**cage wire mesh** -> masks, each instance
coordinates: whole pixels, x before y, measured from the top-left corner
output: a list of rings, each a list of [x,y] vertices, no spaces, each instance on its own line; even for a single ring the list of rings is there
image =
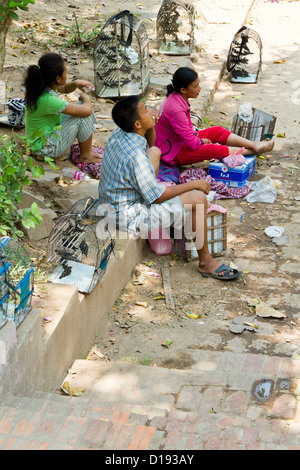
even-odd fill
[[[17,128],[24,128],[24,112],[23,115],[23,120],[15,121],[18,122],[13,125],[9,118],[10,111],[8,107],[8,102],[15,99],[24,101],[25,94],[25,90],[23,86],[26,71],[28,67],[27,65],[21,65],[15,66],[5,67],[0,75],[0,125],[11,126]]]
[[[97,215],[97,209],[99,204],[98,200],[91,197],[77,201],[68,212],[60,218],[51,231],[48,242],[47,253],[47,259],[50,265],[53,270],[47,279],[51,282],[59,284],[67,284],[76,285],[80,293],[90,293],[105,272],[109,257],[114,247],[113,234],[109,234],[107,230],[99,230],[98,224],[105,217]]]
[[[191,53],[194,43],[195,11],[192,3],[172,0],[163,0],[157,16],[156,28],[158,53],[168,55],[187,55]]]
[[[238,114],[234,116],[231,129],[232,132],[240,136],[253,141],[259,141],[264,140],[267,138],[272,138],[274,135],[274,131],[277,118],[269,114],[255,108],[252,108],[253,117],[251,122],[247,122],[240,118]]]
[[[229,49],[227,60],[227,71],[230,73],[232,82],[243,83],[255,83],[261,70],[262,62],[262,42],[258,32],[244,26],[235,35]]]
[[[127,10],[125,10],[109,18],[100,31],[96,39],[94,47],[94,60],[95,90],[97,97],[107,97],[112,98],[144,93],[148,86],[149,82],[149,45],[148,36],[142,18],[137,18]]]
[[[8,237],[2,237],[0,244],[0,259],[1,263],[0,278],[0,290],[1,294],[0,307],[0,316],[2,321],[9,320],[15,322],[17,326],[23,321],[31,309],[32,294],[34,290],[34,269],[32,265],[30,257],[24,247],[18,242]]]

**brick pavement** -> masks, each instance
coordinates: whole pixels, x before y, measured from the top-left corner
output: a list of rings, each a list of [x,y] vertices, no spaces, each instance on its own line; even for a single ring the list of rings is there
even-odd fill
[[[33,397],[14,398],[10,403],[0,409],[0,449],[64,450],[90,449],[112,450],[162,450],[166,451],[193,450],[265,450],[269,449],[284,450],[300,449],[300,415],[299,398],[300,362],[296,360],[250,354],[221,353],[201,351],[198,360],[198,367],[191,371],[172,370],[156,367],[140,366],[118,363],[110,364],[94,361],[75,361],[67,377],[71,387],[81,385],[86,391],[79,397],[64,396],[56,392],[52,394],[40,392]],[[120,403],[116,397],[109,400],[110,392],[107,388],[107,382],[114,377],[114,384],[131,375],[131,391]],[[253,385],[263,380],[272,380],[273,386],[270,398],[264,403],[253,396]],[[168,382],[167,401],[161,388],[156,384]],[[200,366],[209,364],[213,367],[203,375]],[[243,374],[244,381],[233,380],[234,375]]]

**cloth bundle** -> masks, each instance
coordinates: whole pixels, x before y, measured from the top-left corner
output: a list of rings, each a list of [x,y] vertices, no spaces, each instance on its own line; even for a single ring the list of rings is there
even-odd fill
[[[25,100],[20,98],[16,98],[12,99],[9,99],[6,104],[8,107],[8,119],[9,123],[13,126],[20,126],[24,127],[25,123]]]

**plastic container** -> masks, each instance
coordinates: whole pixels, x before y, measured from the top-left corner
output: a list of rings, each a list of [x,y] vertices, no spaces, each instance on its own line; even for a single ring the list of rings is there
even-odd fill
[[[219,160],[215,162],[210,161],[209,168],[209,175],[216,180],[225,183],[227,186],[241,188],[248,184],[249,180],[255,172],[256,157],[245,156],[245,163],[239,166],[232,168],[230,168],[221,161]]]
[[[160,255],[167,255],[171,253],[172,251],[172,243],[169,234],[165,229],[161,228],[157,229],[154,229],[149,232],[148,237],[149,243],[151,248],[154,252],[155,254]]]
[[[79,170],[75,170],[71,168],[63,168],[62,172],[63,174],[63,176],[80,181],[88,181],[90,180],[90,176]]]

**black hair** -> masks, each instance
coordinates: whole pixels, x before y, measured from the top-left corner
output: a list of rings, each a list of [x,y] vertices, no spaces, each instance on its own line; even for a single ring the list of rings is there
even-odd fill
[[[190,68],[186,67],[179,67],[181,68],[177,69],[173,76],[172,80],[172,84],[168,85],[167,88],[167,96],[171,93],[175,91],[180,93],[181,88],[186,88],[199,77],[196,71]]]
[[[137,109],[140,99],[137,95],[132,95],[123,98],[115,104],[112,110],[112,117],[116,125],[126,132],[133,132],[134,128],[135,121],[139,119],[139,115]]]
[[[57,76],[62,76],[64,72],[64,60],[58,53],[46,53],[39,59],[38,64],[29,66],[24,82],[25,92],[25,98],[26,106],[30,109],[36,109],[38,99],[48,86],[50,86],[56,80]]]

